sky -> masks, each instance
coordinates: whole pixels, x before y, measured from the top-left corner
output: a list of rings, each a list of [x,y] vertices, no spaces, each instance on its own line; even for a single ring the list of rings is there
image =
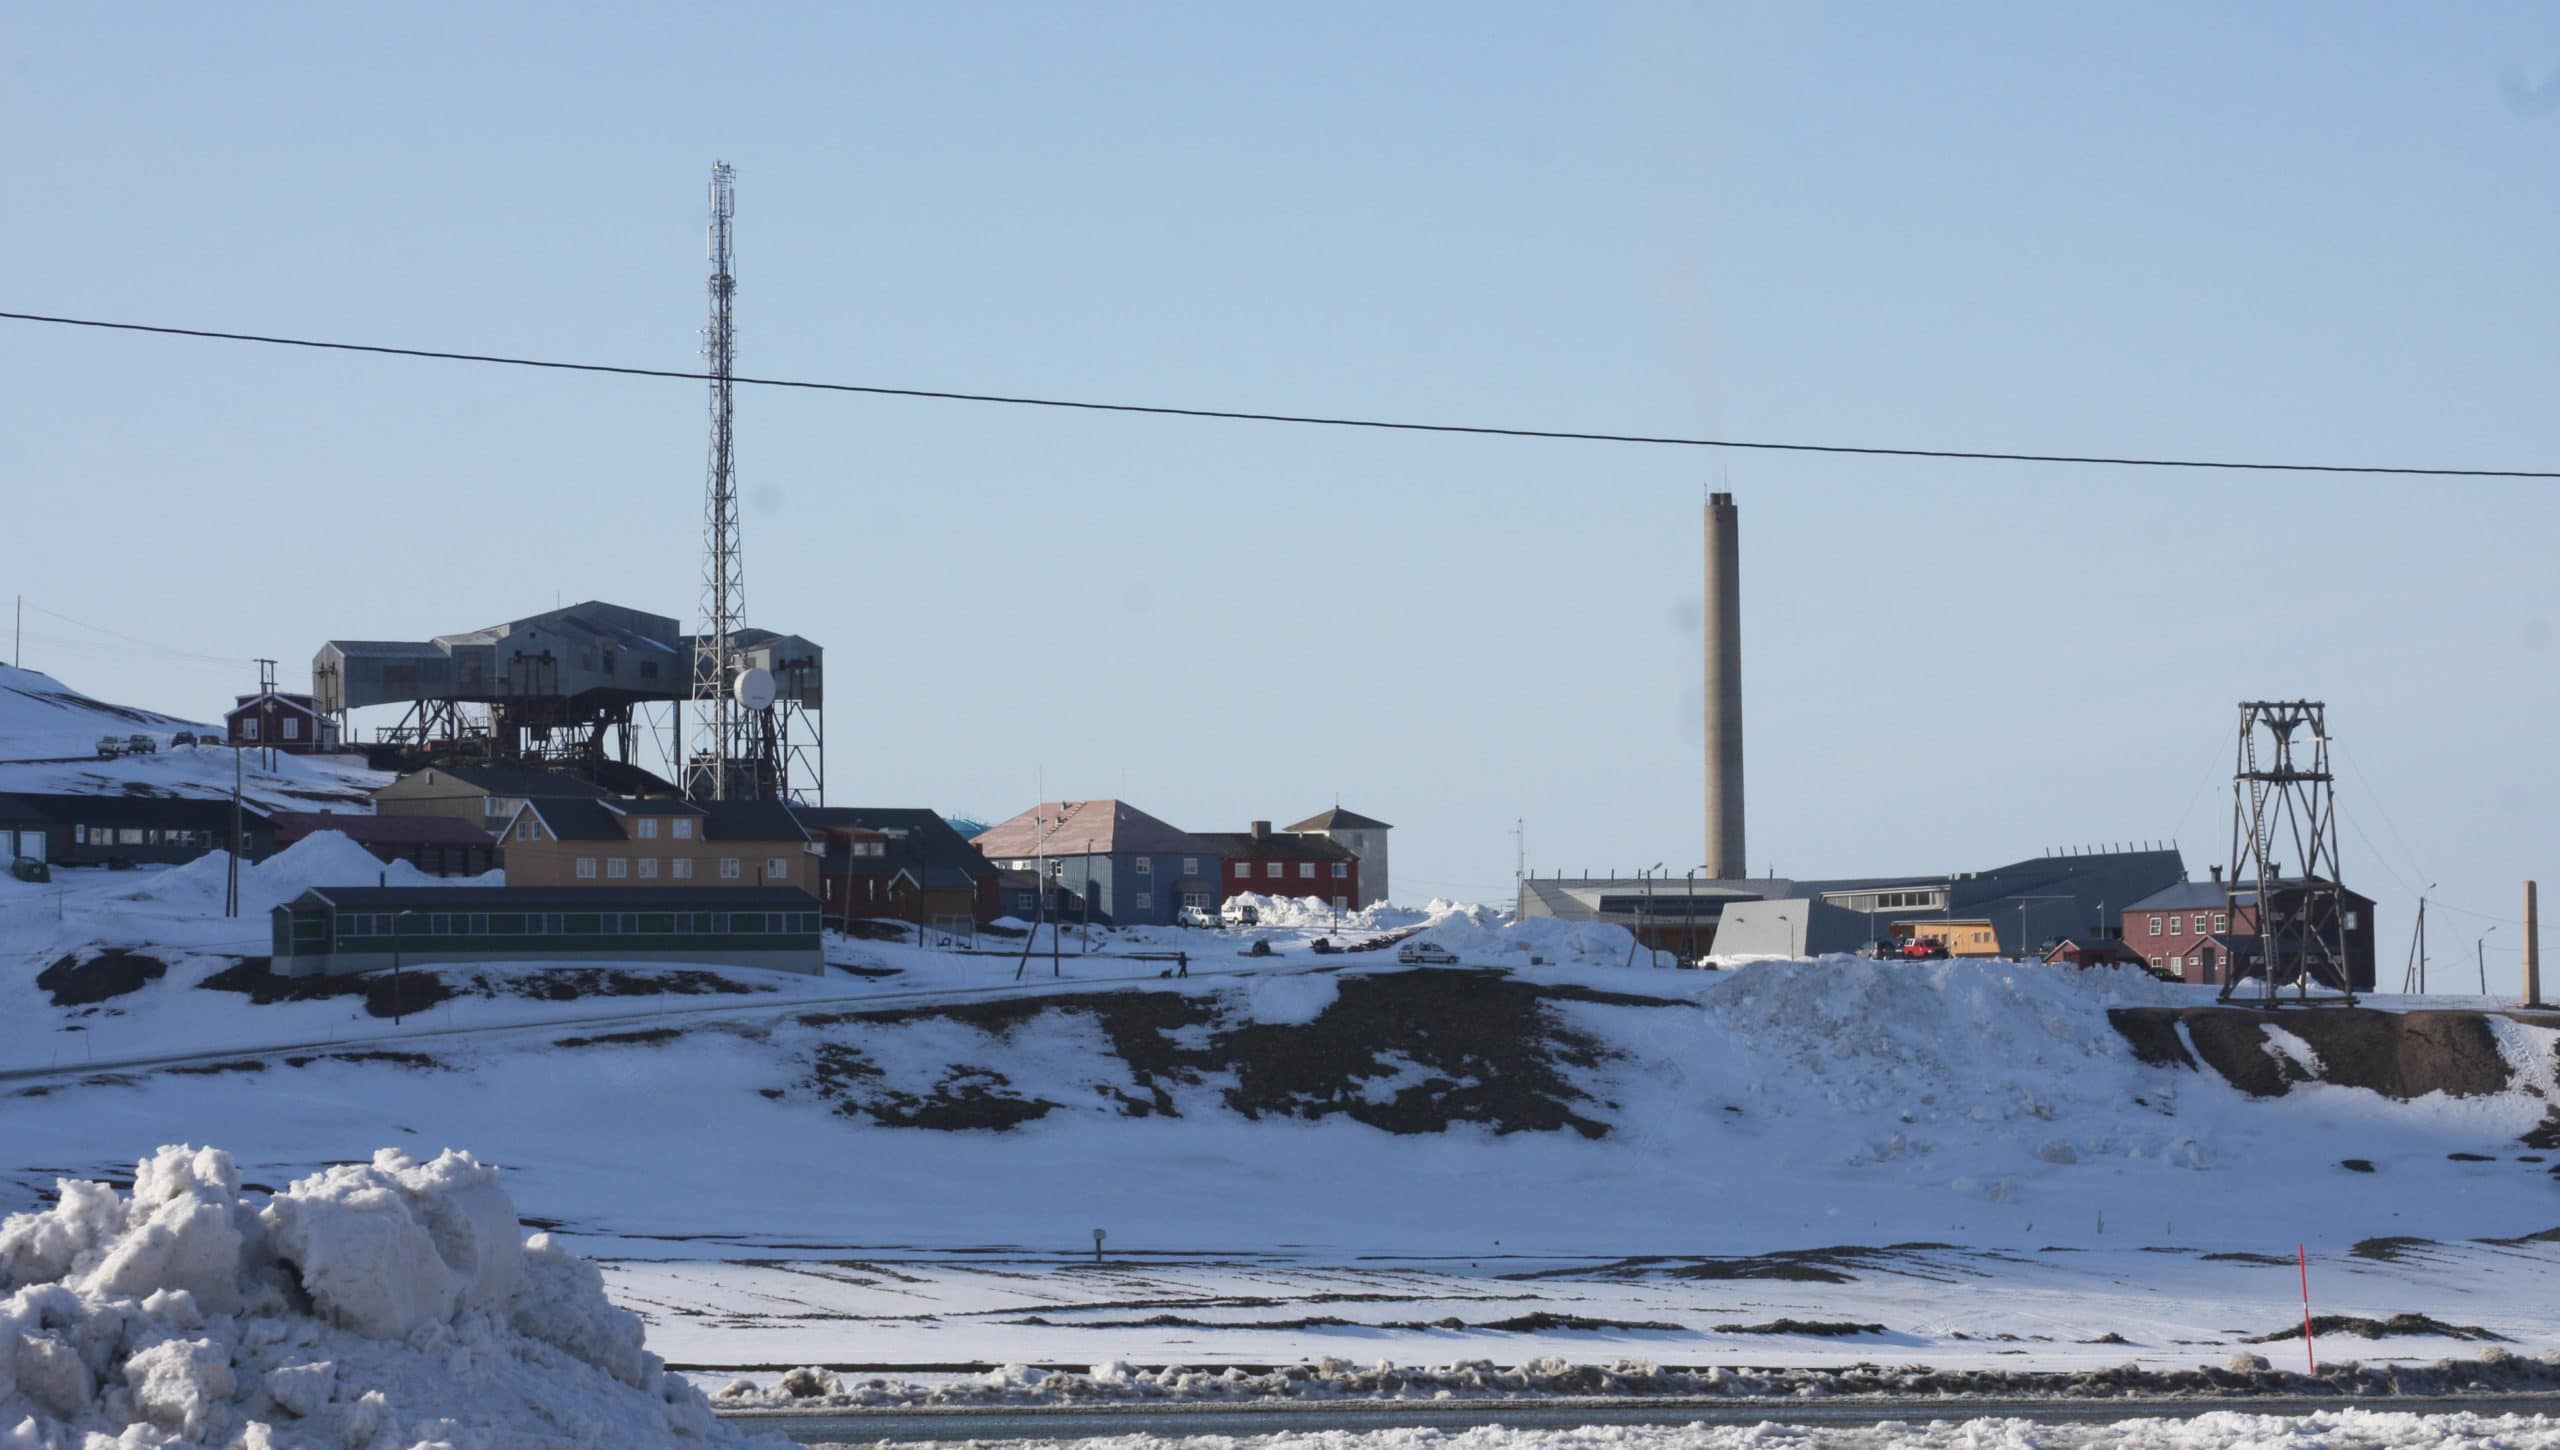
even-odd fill
[[[736,166],[739,372],[901,387],[1590,431],[2025,452],[2559,470],[2560,11],[2544,5],[1414,5],[851,6],[21,7],[5,21],[0,110],[16,201],[0,241],[1,310],[679,369],[700,366],[705,184],[715,158]],[[1200,831],[1347,807],[1393,822],[1395,894],[1507,900],[1516,871],[1687,870],[1701,861],[1700,512],[1711,487],[1741,504],[1750,861],[1790,876],[1976,869],[2059,847],[2175,839],[2196,876],[2229,854],[2236,702],[2308,695],[2330,703],[2348,882],[2378,899],[2385,986],[2397,985],[2422,888],[2439,988],[2488,927],[2492,985],[2513,981],[2520,880],[2560,881],[2554,484],[1938,461],[1307,429],[746,388],[736,405],[749,621],[826,647],[829,799],[1002,819],[1040,797],[1115,796]],[[22,661],[102,698],[211,717],[273,656],[295,686],[327,638],[426,638],[597,597],[689,620],[696,610],[706,427],[703,386],[0,324],[0,592],[25,599]]]

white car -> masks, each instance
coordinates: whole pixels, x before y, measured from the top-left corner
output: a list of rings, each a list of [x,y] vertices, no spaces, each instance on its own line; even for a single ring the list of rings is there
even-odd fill
[[[1456,955],[1432,942],[1424,941],[1412,941],[1404,944],[1398,948],[1397,959],[1400,964],[1428,964],[1455,965],[1459,961]]]

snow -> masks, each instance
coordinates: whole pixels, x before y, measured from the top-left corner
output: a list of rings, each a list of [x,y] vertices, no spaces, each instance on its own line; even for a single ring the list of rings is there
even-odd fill
[[[178,731],[198,732],[212,728],[155,712],[104,703],[78,693],[46,673],[0,664],[0,761],[59,756],[93,756],[100,737],[150,734],[166,749],[169,736]]]
[[[2560,1422],[2541,1415],[2416,1414],[2348,1409],[2291,1417],[2222,1410],[2185,1419],[2128,1419],[2109,1422],[2057,1423],[2020,1419],[1917,1419],[1854,1427],[1792,1424],[1641,1426],[1595,1424],[1564,1428],[1406,1428],[1362,1431],[1322,1430],[1247,1436],[1182,1434],[1102,1436],[1075,1441],[1088,1450],[1773,1450],[2097,1450],[2097,1446],[2133,1450],[2362,1450],[2422,1446],[2451,1450],[2560,1450]],[[982,1450],[1053,1444],[1057,1441],[974,1440]]]
[[[536,1433],[564,1442],[626,1446],[735,1445],[749,1438],[719,1423],[700,1394],[641,1348],[640,1321],[606,1302],[596,1270],[540,1234],[526,1240],[496,1171],[457,1151],[422,1162],[394,1148],[321,1172],[261,1199],[245,1191],[232,1155],[212,1148],[166,1146],[137,1166],[130,1195],[98,1183],[63,1181],[54,1207],[0,1221],[0,1444],[43,1450],[91,1444],[260,1446],[275,1450],[530,1443]]]

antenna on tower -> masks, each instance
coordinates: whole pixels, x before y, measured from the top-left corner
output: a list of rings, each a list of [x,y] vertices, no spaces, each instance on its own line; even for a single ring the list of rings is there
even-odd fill
[[[720,161],[712,169],[708,236],[710,320],[703,333],[710,385],[710,431],[699,630],[695,642],[691,703],[694,715],[693,743],[684,771],[684,795],[695,800],[758,798],[765,794],[747,777],[752,713],[732,696],[737,671],[734,646],[743,608],[743,576],[739,511],[733,460],[732,220],[734,207],[734,170]]]

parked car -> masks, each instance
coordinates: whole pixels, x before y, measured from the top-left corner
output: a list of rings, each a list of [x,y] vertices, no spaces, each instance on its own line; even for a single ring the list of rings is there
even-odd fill
[[[1253,926],[1259,924],[1259,911],[1255,906],[1231,901],[1222,908],[1221,915],[1226,924],[1241,926]]]
[[[1405,943],[1397,950],[1397,959],[1400,964],[1431,964],[1454,965],[1459,961],[1455,954],[1431,942],[1418,940]]]
[[[1218,918],[1206,909],[1195,906],[1185,906],[1180,909],[1177,920],[1179,924],[1192,927],[1216,927],[1219,923]]]
[[[170,742],[172,747],[191,746],[198,743],[198,737],[191,731],[180,731],[173,735]],[[204,743],[211,743],[209,739]]]
[[[127,737],[125,748],[125,754],[149,754],[157,752],[157,743],[154,737],[141,733],[134,733]]]
[[[126,737],[109,735],[101,738],[97,743],[96,750],[100,758],[113,758],[124,754],[127,748]]]

